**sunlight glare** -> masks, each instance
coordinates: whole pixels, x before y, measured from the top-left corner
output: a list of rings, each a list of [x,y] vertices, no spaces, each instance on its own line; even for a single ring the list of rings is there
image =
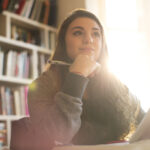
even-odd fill
[[[147,48],[142,46],[147,44],[141,43],[146,41],[143,40],[144,38],[141,34],[141,38],[137,33],[130,34],[132,33],[123,32],[119,33],[121,32],[113,31],[115,32],[109,32],[108,39],[108,46],[110,58],[109,63],[109,67],[112,72],[124,83],[128,86],[131,91],[141,100],[141,106],[142,104],[144,110],[147,111],[150,105],[150,99],[149,92],[148,92],[150,80],[149,79],[148,65],[147,59],[148,61],[148,55],[147,57],[144,51],[141,54],[141,49],[145,49]]]
[[[144,110],[147,111],[150,107],[150,96],[149,92],[150,86],[150,72],[148,64],[150,64],[149,56],[150,54],[146,37],[144,32],[138,31],[137,13],[136,8],[136,0],[128,0],[124,1],[116,0],[106,0],[106,10],[107,32],[107,40],[109,53],[110,57],[109,64],[110,71],[112,71],[122,82],[128,86],[132,93],[138,97]]]

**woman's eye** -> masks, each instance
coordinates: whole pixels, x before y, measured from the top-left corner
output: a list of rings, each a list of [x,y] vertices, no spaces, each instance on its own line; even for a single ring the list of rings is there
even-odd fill
[[[82,33],[82,31],[76,31],[72,33],[74,34],[72,35],[78,36],[76,35],[81,35]]]
[[[100,33],[99,32],[95,32],[93,33],[95,37],[100,37]]]

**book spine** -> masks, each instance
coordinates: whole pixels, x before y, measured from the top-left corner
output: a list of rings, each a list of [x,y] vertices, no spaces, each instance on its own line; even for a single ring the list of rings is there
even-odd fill
[[[3,71],[4,63],[4,52],[0,50],[0,75],[3,75]]]
[[[1,86],[0,90],[1,94],[2,106],[2,114],[5,115],[8,113],[6,112],[7,110],[6,106],[7,108],[6,103],[5,91],[5,87],[3,86]]]
[[[5,98],[6,104],[6,114],[8,115],[12,115],[12,110],[11,99],[10,94],[11,96],[10,89],[11,88],[6,87],[5,90],[5,96],[6,100]]]
[[[7,66],[6,64],[6,74],[7,76],[11,76],[11,67],[13,55],[12,57],[13,53],[13,52],[14,51],[10,50],[7,55],[6,62]]]
[[[33,4],[34,4],[34,0],[30,0],[28,4],[27,10],[25,16],[27,18],[29,18]]]
[[[26,0],[20,0],[19,6],[17,10],[16,9],[16,14],[19,14],[20,15],[24,7]]]
[[[25,110],[26,116],[29,116],[28,101],[27,99],[28,93],[28,87],[27,86],[23,87],[25,88]]]
[[[25,91],[24,87],[21,86],[19,89],[20,98],[21,102],[20,101],[21,114],[24,115],[26,114],[25,109]]]
[[[3,10],[6,10],[9,2],[9,0],[3,0],[3,2],[2,6]]]
[[[44,24],[48,24],[48,20],[50,9],[50,1],[49,0],[45,0],[45,10],[43,22]]]
[[[7,145],[7,133],[6,122],[4,121],[0,121],[0,147],[3,149],[2,147]],[[4,147],[4,149],[5,149],[5,148]]]
[[[14,90],[13,95],[14,95],[14,99],[15,111],[16,115],[21,115],[21,111],[20,102],[20,98],[19,91],[18,90]]]

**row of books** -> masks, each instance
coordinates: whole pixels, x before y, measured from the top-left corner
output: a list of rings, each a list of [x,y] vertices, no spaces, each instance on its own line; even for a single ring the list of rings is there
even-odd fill
[[[42,32],[35,30],[31,30],[18,26],[14,24],[12,24],[11,27],[11,38],[15,40],[23,41],[24,42],[29,43],[40,46],[44,43],[41,43],[42,39],[41,41],[42,35],[41,35],[43,31],[40,31]]]
[[[31,65],[32,59],[32,55],[30,55],[27,51],[17,52],[19,51],[10,50],[8,51],[0,50],[0,75],[4,75],[16,77],[23,78],[32,78],[31,66],[33,65]]]
[[[7,133],[6,122],[4,121],[0,121],[0,147],[5,146],[7,142]]]
[[[29,115],[28,111],[27,100],[28,87],[26,86],[21,86],[17,88],[13,88],[4,86],[0,86],[0,114],[3,115],[22,115],[27,116]]]
[[[47,24],[54,26],[56,25],[56,20],[57,4],[57,0],[2,0],[3,2],[1,4],[2,10],[7,10],[11,12],[15,13],[24,17],[32,19],[42,23]]]
[[[46,47],[45,38],[45,32],[42,30],[38,31],[40,30],[33,30],[25,28],[24,27],[18,26],[14,24],[12,24],[11,27],[11,39],[16,40],[22,41],[28,43],[40,46],[44,48]],[[56,33],[51,31],[49,31],[48,34],[48,48],[50,49],[54,49],[55,47]]]

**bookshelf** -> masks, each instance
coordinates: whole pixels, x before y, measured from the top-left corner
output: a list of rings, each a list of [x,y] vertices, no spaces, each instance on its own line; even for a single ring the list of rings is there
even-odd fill
[[[9,147],[11,128],[11,122],[13,121],[29,115],[27,105],[27,97],[28,85],[36,78],[42,73],[44,65],[49,57],[53,54],[55,46],[55,40],[56,28],[25,17],[20,16],[16,14],[7,11],[3,11],[0,15],[0,74],[0,147]],[[31,36],[35,34],[35,38]],[[27,34],[24,36],[21,34]]]

